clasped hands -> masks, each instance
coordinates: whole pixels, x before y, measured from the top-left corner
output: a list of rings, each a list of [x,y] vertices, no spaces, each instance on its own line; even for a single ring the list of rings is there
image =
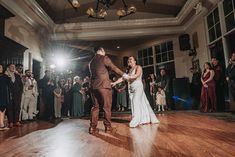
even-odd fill
[[[129,80],[130,78],[131,77],[127,74],[125,72],[122,76],[123,79],[125,80]]]
[[[115,85],[123,81],[124,80],[129,80],[130,78],[131,77],[127,74],[125,72],[122,76],[122,78],[121,78],[116,81],[111,83],[111,85],[112,87],[117,86]],[[123,80],[120,80],[121,79]]]

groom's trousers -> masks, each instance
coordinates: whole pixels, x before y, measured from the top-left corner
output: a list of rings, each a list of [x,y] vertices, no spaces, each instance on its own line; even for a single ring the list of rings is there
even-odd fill
[[[112,93],[111,89],[108,89],[105,88],[101,89],[94,89],[91,91],[91,95],[93,106],[91,110],[91,121],[90,125],[92,128],[96,128],[98,123],[99,115],[99,106],[101,105],[103,106],[104,114],[104,119],[103,124],[104,122],[105,127],[111,127],[111,115],[112,97]]]

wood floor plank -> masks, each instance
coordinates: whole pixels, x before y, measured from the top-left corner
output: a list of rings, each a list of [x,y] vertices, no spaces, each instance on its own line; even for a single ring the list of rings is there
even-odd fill
[[[160,119],[160,124],[143,125],[136,128],[129,128],[128,123],[130,119],[130,115],[126,114],[116,114],[113,118],[113,125],[119,130],[114,134],[105,134],[102,121],[99,121],[98,127],[101,133],[96,136],[88,134],[89,123],[89,119],[66,119],[57,125],[43,121],[39,121],[26,124],[20,128],[14,128],[7,131],[0,131],[0,157],[175,157],[235,157],[235,122],[228,122],[206,115],[187,112],[174,112],[172,113],[159,114],[156,116]]]

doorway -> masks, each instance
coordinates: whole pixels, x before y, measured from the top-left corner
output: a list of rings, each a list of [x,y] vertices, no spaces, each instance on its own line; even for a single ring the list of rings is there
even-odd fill
[[[38,81],[40,79],[41,67],[41,62],[38,61],[33,59],[33,70],[32,71],[34,75],[34,78]]]

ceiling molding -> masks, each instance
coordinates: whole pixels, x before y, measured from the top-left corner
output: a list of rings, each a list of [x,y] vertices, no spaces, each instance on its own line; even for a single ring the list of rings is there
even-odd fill
[[[11,12],[16,15],[17,15],[23,19],[32,26],[36,29],[42,26],[48,28],[48,29],[52,29],[54,25],[54,23],[50,18],[37,3],[33,0],[22,0],[18,1],[12,0],[0,0],[0,4],[1,4]]]
[[[73,40],[78,40],[76,39],[85,40],[94,40],[92,41],[99,40],[119,39],[124,38],[130,38],[139,36],[156,35],[167,35],[174,34],[183,33],[184,31],[183,27],[179,26],[177,27],[164,27],[164,29],[160,28],[162,27],[156,28],[150,28],[134,29],[114,30],[97,30],[85,32],[83,31],[74,31],[64,32],[58,33],[58,32],[52,35],[51,36],[51,40],[59,41]]]
[[[16,2],[17,1],[11,0],[0,0],[0,4],[1,4],[7,9],[15,15],[18,15],[31,25],[34,27],[37,27],[38,26],[34,19],[27,15],[29,14],[25,12]]]
[[[33,9],[33,10],[47,26],[49,28],[53,28],[55,24],[53,21],[41,7],[35,0],[24,0],[24,1],[28,6],[29,7],[32,9]]]

